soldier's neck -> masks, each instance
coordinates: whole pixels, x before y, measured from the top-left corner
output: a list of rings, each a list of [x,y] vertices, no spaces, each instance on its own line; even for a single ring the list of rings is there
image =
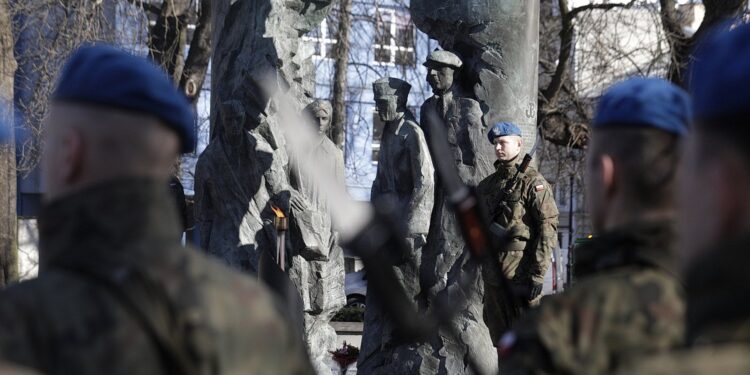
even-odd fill
[[[624,203],[613,207],[609,210],[610,214],[604,225],[603,230],[607,232],[625,227],[635,223],[652,222],[658,222],[673,221],[676,216],[674,210],[659,209],[643,210],[637,208],[633,209],[631,204]]]
[[[47,204],[42,208],[38,221],[40,237],[40,264],[52,262],[72,251],[83,251],[109,249],[123,249],[126,245],[149,240],[175,242],[179,239],[179,226],[173,197],[169,193],[166,179],[131,177],[101,183]]]

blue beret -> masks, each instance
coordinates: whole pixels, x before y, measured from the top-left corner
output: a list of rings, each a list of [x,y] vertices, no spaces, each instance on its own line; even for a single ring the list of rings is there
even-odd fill
[[[675,85],[665,80],[657,78],[632,78],[614,85],[606,91],[599,102],[592,128],[604,128],[610,126],[629,126],[649,127],[682,136],[687,133],[691,119],[691,103],[689,95],[683,90]]]
[[[192,151],[195,143],[194,120],[193,112],[187,98],[177,90],[164,72],[158,67],[145,58],[135,56],[111,46],[99,44],[81,47],[69,58],[63,69],[57,86],[52,95],[52,100],[87,103],[140,112],[154,115],[181,137],[181,152],[186,153]]]
[[[515,136],[522,136],[521,129],[516,125],[512,123],[508,122],[499,122],[494,125],[488,132],[488,138],[490,143],[494,144],[494,140],[498,137],[514,135]]]
[[[740,26],[731,31],[726,31],[728,24],[724,24],[710,33],[706,38],[699,43],[694,55],[694,59],[689,71],[689,85],[693,100],[694,115],[696,120],[709,120],[750,115],[750,26],[746,25]]]

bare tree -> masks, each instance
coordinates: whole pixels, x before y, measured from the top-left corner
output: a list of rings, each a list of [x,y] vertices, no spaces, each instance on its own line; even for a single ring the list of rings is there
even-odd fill
[[[659,0],[662,23],[667,39],[671,48],[671,62],[667,77],[672,81],[678,84],[685,84],[685,71],[690,61],[691,54],[698,40],[711,28],[723,22],[737,17],[747,9],[747,0],[703,0],[705,11],[704,19],[696,32],[692,35],[687,35],[684,30],[685,18],[679,11],[675,0]]]
[[[344,132],[346,121],[346,106],[347,78],[350,48],[350,39],[349,41],[351,26],[352,0],[340,0],[337,8],[338,16],[338,27],[336,35],[337,44],[334,46],[333,57],[335,61],[334,74],[334,82],[332,100],[333,113],[332,117],[331,136],[337,146],[343,147],[344,139]]]
[[[28,1],[1,0],[0,5],[0,45],[3,49],[1,90],[4,98],[15,104],[15,113],[20,114],[14,123],[23,135],[16,146],[0,146],[0,174],[8,176],[0,181],[0,201],[5,202],[0,208],[3,217],[0,223],[0,286],[7,280],[17,277],[17,259],[16,176],[24,176],[36,170],[41,154],[42,145],[43,121],[47,114],[48,99],[66,58],[80,45],[90,42],[105,42],[121,44],[125,48],[141,53],[145,51],[172,77],[175,83],[190,100],[196,101],[205,79],[210,57],[210,1],[188,0],[43,0]],[[122,18],[127,18],[129,23],[122,25],[114,24]],[[121,32],[133,36],[132,40],[122,37]],[[118,26],[123,26],[129,30],[121,30]],[[145,33],[145,38],[136,37]]]
[[[150,55],[158,65],[162,66],[188,98],[195,100],[204,82],[211,54],[210,39],[211,32],[210,1],[186,0],[164,0],[160,6],[153,3],[148,6],[142,5],[144,10],[157,17],[153,25],[149,27],[149,35],[148,42]],[[189,24],[196,25],[191,38],[189,32]],[[185,57],[184,55],[186,46],[190,40],[190,47]]]

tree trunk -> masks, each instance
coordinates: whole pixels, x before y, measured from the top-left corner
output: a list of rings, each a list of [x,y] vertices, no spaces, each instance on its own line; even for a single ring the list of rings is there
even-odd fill
[[[16,201],[16,169],[15,146],[12,124],[12,111],[14,76],[16,68],[16,62],[14,58],[14,42],[11,25],[11,18],[8,0],[0,0],[0,127],[7,127],[10,137],[5,143],[0,143],[0,287],[18,280],[18,263]]]
[[[211,6],[209,0],[202,0],[195,31],[193,35],[181,78],[179,82],[179,87],[191,101],[196,101],[204,83],[211,55]]]
[[[725,21],[738,16],[747,8],[747,0],[704,0],[705,12],[704,20],[694,35],[688,37],[683,31],[683,25],[676,9],[676,0],[660,0],[660,6],[662,26],[669,42],[671,59],[668,75],[668,79],[677,84],[686,86],[686,81],[685,73],[690,61],[696,42],[708,31],[713,27]]]
[[[184,64],[184,47],[186,43],[187,35],[187,14],[190,8],[190,1],[186,0],[164,0],[161,10],[155,24],[151,29],[149,35],[149,46],[150,54],[154,61],[166,70],[175,83],[179,83],[182,75]]]
[[[343,147],[344,143],[344,132],[346,121],[346,105],[347,77],[349,58],[350,44],[349,37],[351,26],[352,0],[340,0],[339,4],[337,40],[334,50],[335,67],[333,91],[332,106],[333,110],[331,126],[331,138],[338,147]]]

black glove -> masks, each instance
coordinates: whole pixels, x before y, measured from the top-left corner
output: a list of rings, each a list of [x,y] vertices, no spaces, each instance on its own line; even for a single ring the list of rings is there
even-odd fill
[[[527,301],[531,301],[538,297],[542,293],[543,285],[527,279],[526,278],[522,278],[517,275],[512,279],[513,288],[517,296]]]
[[[543,284],[539,283],[532,282],[531,285],[531,289],[529,295],[529,301],[533,300],[539,296],[542,292],[543,288]]]

